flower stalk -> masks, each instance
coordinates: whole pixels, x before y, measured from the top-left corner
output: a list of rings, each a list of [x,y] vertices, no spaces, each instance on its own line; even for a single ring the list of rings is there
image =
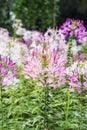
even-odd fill
[[[71,65],[72,59],[72,51],[71,53],[72,45],[72,38],[69,38],[68,45],[67,56],[67,60],[66,65],[69,66]]]
[[[44,104],[45,107],[44,112],[44,130],[49,130],[48,125],[48,109],[49,97],[49,93],[48,86],[45,86],[45,97],[44,101],[45,99]]]
[[[68,88],[67,93],[67,98],[65,111],[65,122],[66,120],[65,130],[68,129],[69,116],[70,103],[70,90]]]

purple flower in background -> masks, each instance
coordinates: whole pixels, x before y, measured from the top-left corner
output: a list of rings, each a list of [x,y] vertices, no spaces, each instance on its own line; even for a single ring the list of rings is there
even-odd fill
[[[8,57],[4,57],[0,55],[0,84],[3,85],[8,86],[12,84],[14,77],[16,77],[16,70],[15,63]]]
[[[77,87],[81,86],[81,82],[78,80],[78,76],[76,75],[72,75],[70,76],[69,77],[70,83],[68,84],[72,87]]]
[[[59,31],[64,35],[65,35],[66,39],[68,37],[75,37],[78,43],[79,41],[81,43],[82,42],[84,37],[85,37],[86,33],[86,29],[84,25],[84,22],[81,20],[67,19],[65,23],[62,23],[64,24],[60,27]]]
[[[87,87],[87,61],[82,62],[84,61],[77,61],[75,62],[70,66],[66,69],[66,75],[68,83],[70,87],[70,89],[75,90],[79,93],[80,93],[85,89],[83,88]]]

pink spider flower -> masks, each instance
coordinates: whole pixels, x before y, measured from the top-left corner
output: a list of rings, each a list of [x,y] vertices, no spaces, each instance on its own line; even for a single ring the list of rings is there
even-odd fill
[[[24,68],[25,78],[32,78],[33,80],[38,79],[38,84],[41,85],[46,84],[48,86],[52,86],[54,88],[60,87],[61,85],[65,83],[64,74],[66,68],[64,66],[65,60],[63,56],[64,55],[60,55],[56,52],[58,51],[52,50],[54,51],[44,50],[44,49],[41,51],[37,50],[37,51],[32,53],[32,55],[28,56],[29,57],[25,59],[25,64]]]

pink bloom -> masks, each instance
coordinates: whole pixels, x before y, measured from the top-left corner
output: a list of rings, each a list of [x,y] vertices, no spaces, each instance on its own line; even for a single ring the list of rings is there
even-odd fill
[[[63,73],[65,73],[65,69],[66,69],[64,66],[65,60],[63,56],[58,54],[57,51],[53,50],[54,51],[44,50],[44,49],[41,51],[37,50],[37,52],[33,52],[32,55],[30,55],[26,60],[25,58],[25,63],[24,72],[28,79],[28,77],[29,77],[33,79],[33,80],[38,79],[39,81],[39,85],[40,83],[40,82],[44,84],[45,81],[44,80],[46,76],[46,84],[55,88],[58,87],[59,87],[63,84],[65,83],[65,77],[64,79],[65,74]]]
[[[26,59],[26,63],[27,63],[24,68],[25,73],[26,71],[27,77],[30,77],[34,79],[38,78],[38,77],[41,72],[42,68],[40,60],[38,58],[34,56],[30,56]]]
[[[77,91],[78,93],[82,93],[83,90],[80,88],[78,88]]]
[[[27,45],[29,49],[34,49],[38,47],[36,46],[41,47],[44,41],[44,37],[42,33],[38,31],[25,31],[23,38],[23,42]]]
[[[87,86],[87,78],[86,80],[83,84],[86,88]]]
[[[30,44],[31,40],[31,31],[25,31],[23,38],[25,44]]]
[[[47,49],[51,50],[56,49],[54,50],[59,50],[61,53],[61,51],[65,52],[66,45],[65,42],[66,44],[65,38],[62,34],[61,31],[60,33],[58,29],[54,29],[48,28],[49,29],[45,32],[44,37],[46,43],[47,43],[46,47],[47,45]]]

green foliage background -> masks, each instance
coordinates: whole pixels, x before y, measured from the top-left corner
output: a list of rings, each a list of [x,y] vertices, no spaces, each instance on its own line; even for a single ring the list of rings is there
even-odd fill
[[[22,1],[17,1],[14,7],[13,6],[13,10],[16,14],[18,18],[22,19],[23,22],[26,27],[30,29],[35,29],[43,31],[50,26],[52,27],[53,25],[53,19],[54,15],[53,17],[54,9],[54,1],[52,0],[48,1],[50,0],[29,0],[31,1],[27,0],[20,0]]]
[[[14,0],[16,1],[12,0],[3,0],[3,2],[2,4],[2,0],[0,0],[0,26],[2,26],[7,28],[11,30],[11,26],[12,22],[11,17],[11,12],[13,12],[16,16],[16,18],[21,19],[23,22],[26,28],[31,29],[37,30],[44,31],[49,27],[53,27],[54,23],[56,26],[56,20],[58,19],[59,13],[59,8],[58,4],[59,0]]]
[[[13,21],[11,19],[11,13],[13,12],[16,16],[16,18],[22,19],[23,23],[24,23],[25,27],[32,30],[32,29],[36,30],[45,31],[48,27],[59,26],[67,19],[65,18],[71,18],[80,19],[84,20],[86,27],[87,25],[87,0],[53,0],[4,0],[0,0],[0,26],[9,29],[10,32],[12,30],[11,26]]]

